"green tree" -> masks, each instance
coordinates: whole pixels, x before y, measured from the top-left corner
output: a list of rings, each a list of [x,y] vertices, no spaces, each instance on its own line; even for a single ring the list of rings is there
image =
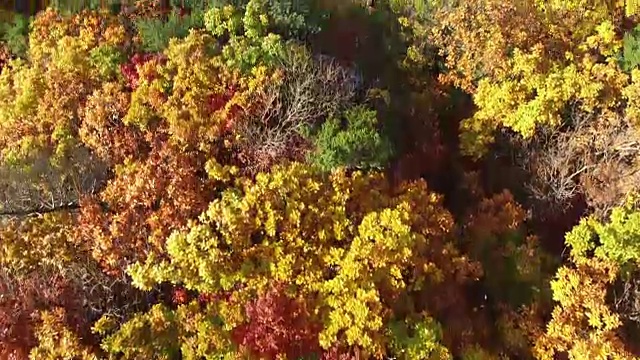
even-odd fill
[[[376,111],[361,105],[346,109],[341,117],[331,117],[322,124],[317,132],[309,135],[316,150],[308,154],[309,162],[318,166],[326,172],[342,166],[366,169],[382,169],[387,165],[393,153],[391,141],[385,136],[378,121]]]

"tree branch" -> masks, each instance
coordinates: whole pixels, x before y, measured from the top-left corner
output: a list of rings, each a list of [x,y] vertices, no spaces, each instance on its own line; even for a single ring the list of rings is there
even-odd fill
[[[22,210],[0,211],[0,216],[28,216],[39,215],[48,213],[52,213],[60,211],[71,211],[78,210],[80,207],[79,203],[75,202],[72,202],[67,204],[51,207],[45,207],[26,209]]]

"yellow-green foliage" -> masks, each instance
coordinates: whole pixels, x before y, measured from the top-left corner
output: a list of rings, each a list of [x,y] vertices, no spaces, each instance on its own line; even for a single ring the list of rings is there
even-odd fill
[[[401,358],[414,359],[437,360],[451,360],[452,357],[448,349],[441,344],[442,332],[441,326],[432,318],[427,317],[409,327],[405,323],[399,322],[390,324],[390,330],[393,336],[392,343],[392,347],[395,354]],[[410,329],[412,335],[408,334]]]
[[[187,304],[179,306],[174,310],[159,304],[152,307],[148,312],[136,315],[112,333],[113,328],[112,319],[106,316],[99,320],[93,328],[93,332],[106,336],[100,347],[114,356],[120,356],[125,359],[151,358],[156,359],[173,359],[179,353],[183,359],[192,360],[206,358],[231,360],[238,359],[239,352],[232,346],[229,338],[221,326],[218,313],[219,307],[214,304],[203,306],[194,301]]]
[[[566,242],[571,248],[571,255],[575,258],[587,257],[592,252],[599,258],[615,262],[621,265],[629,263],[637,264],[640,259],[640,213],[630,197],[627,204],[613,209],[608,222],[603,222],[593,216],[582,219],[579,225],[566,235]]]

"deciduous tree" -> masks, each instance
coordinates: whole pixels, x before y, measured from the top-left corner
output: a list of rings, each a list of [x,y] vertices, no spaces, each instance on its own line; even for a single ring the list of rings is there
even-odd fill
[[[381,175],[347,174],[341,169],[328,177],[295,163],[285,167],[276,167],[269,173],[258,174],[255,181],[244,180],[238,183],[238,188],[225,191],[219,199],[213,201],[198,222],[191,223],[189,232],[175,232],[167,242],[168,260],[150,257],[147,262],[135,264],[129,270],[140,288],[147,288],[158,282],[169,281],[197,291],[211,293],[231,291],[235,300],[228,302],[228,308],[222,316],[226,328],[233,329],[246,321],[238,305],[267,290],[274,281],[286,284],[287,291],[306,298],[318,297],[320,302],[309,309],[314,319],[324,324],[319,336],[319,344],[327,350],[335,345],[357,346],[370,356],[380,356],[389,340],[382,331],[394,309],[393,302],[411,292],[434,287],[455,287],[477,275],[478,266],[459,253],[448,239],[453,224],[450,215],[441,207],[439,196],[429,192],[424,181],[408,184],[394,190]]]

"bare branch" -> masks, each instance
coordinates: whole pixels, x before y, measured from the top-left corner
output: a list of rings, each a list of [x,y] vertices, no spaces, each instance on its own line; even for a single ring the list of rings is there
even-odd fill
[[[572,104],[567,115],[568,124],[560,129],[540,129],[537,135],[527,143],[519,161],[533,176],[528,186],[531,193],[535,198],[547,205],[562,206],[579,194],[585,194],[589,204],[603,214],[622,201],[631,188],[640,181],[640,138],[635,128],[619,115],[611,114],[586,113],[576,104]]]
[[[316,124],[329,116],[339,113],[352,103],[358,86],[358,79],[353,70],[343,67],[332,58],[320,56],[313,58],[307,52],[298,50],[289,50],[282,59],[281,67],[285,72],[282,84],[272,84],[261,91],[256,102],[260,108],[238,124],[238,129],[244,140],[241,151],[250,170],[259,171],[284,158],[294,158],[301,156],[305,147],[305,141],[302,135],[303,129]]]

